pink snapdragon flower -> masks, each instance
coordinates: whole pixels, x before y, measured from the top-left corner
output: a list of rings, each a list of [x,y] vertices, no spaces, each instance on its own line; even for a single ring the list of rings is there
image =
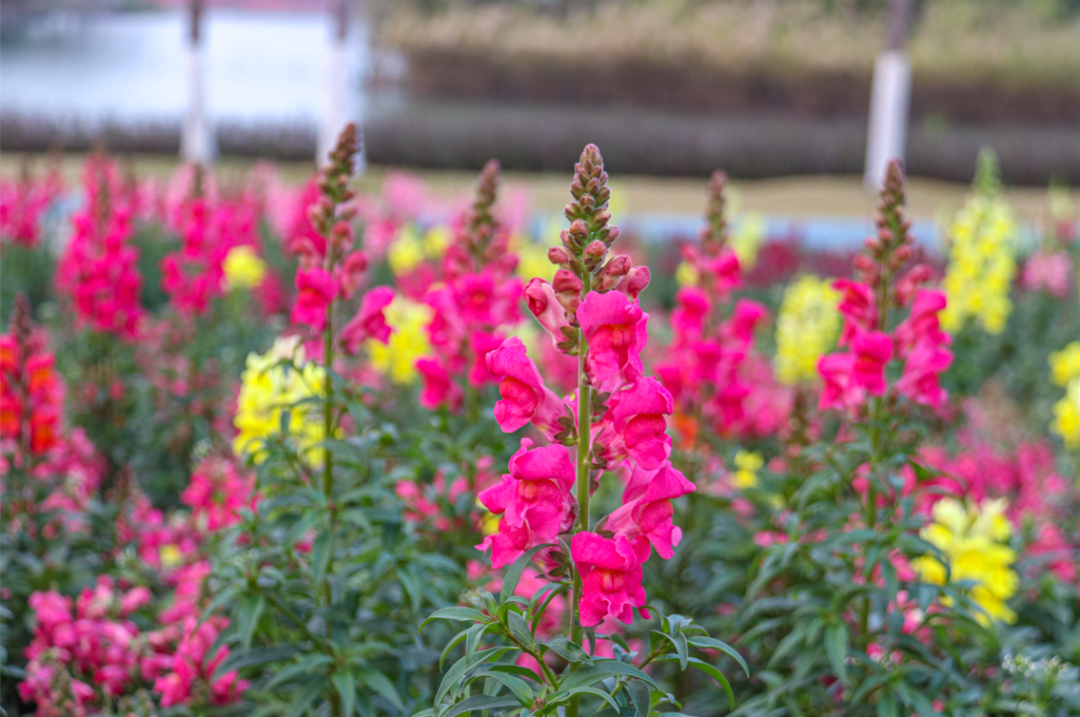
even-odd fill
[[[644,616],[649,617],[644,608],[646,597],[642,584],[642,565],[649,557],[649,543],[641,540],[636,546],[624,535],[616,535],[614,539],[605,538],[595,533],[582,532],[573,536],[571,543],[571,555],[583,580],[582,594],[580,600],[581,624],[585,627],[597,626],[609,615],[629,625],[633,618],[633,607],[638,607]]]
[[[483,550],[492,547],[492,566],[496,569],[512,562],[526,550],[536,545],[554,541],[559,533],[569,528],[576,516],[576,502],[571,493],[575,478],[575,467],[568,448],[558,445],[530,449],[533,444],[530,439],[522,439],[521,448],[509,461],[509,474],[504,475],[501,482],[481,492],[477,498],[491,513],[500,514],[499,532],[486,538],[477,548]]]
[[[742,274],[739,261],[734,251],[726,247],[716,256],[702,261],[705,270],[715,284],[717,293],[721,298],[726,297],[729,293],[742,285]]]
[[[943,291],[935,289],[918,289],[908,317],[897,326],[893,333],[899,353],[903,356],[920,342],[927,342],[933,345],[947,345],[952,339],[940,329],[939,313],[946,308],[947,299]]]
[[[231,460],[213,457],[200,461],[193,471],[189,485],[181,494],[181,501],[192,509],[190,518],[204,531],[215,532],[241,521],[240,510],[244,508],[254,508],[257,499],[254,493],[254,476],[246,476],[241,474]]]
[[[571,329],[565,310],[558,300],[551,284],[541,278],[533,278],[526,284],[523,295],[528,309],[552,338],[553,343],[557,344],[567,340],[567,336],[563,334],[562,328]]]
[[[381,286],[373,288],[365,293],[357,314],[342,329],[340,337],[347,352],[355,354],[366,340],[371,339],[387,344],[392,331],[386,321],[385,309],[394,300],[394,291],[389,287]]]
[[[925,342],[919,342],[908,353],[905,361],[902,375],[896,385],[897,391],[919,404],[936,408],[942,407],[949,394],[940,386],[939,377],[952,365],[953,355],[948,349]]]
[[[648,340],[647,322],[649,317],[623,293],[613,291],[605,294],[594,292],[588,293],[578,309],[577,317],[589,347],[586,359],[586,370],[593,384],[603,391],[613,391],[624,385],[636,382],[644,373],[640,354]]]
[[[536,365],[528,356],[523,342],[518,337],[510,337],[487,356],[487,366],[492,375],[500,379],[499,390],[502,399],[495,404],[494,415],[503,431],[509,433],[517,430],[531,422],[550,441],[554,441],[554,436],[565,428],[559,420],[571,417],[567,406],[555,393],[546,387]]]
[[[298,291],[296,302],[292,311],[291,319],[294,323],[307,325],[315,332],[321,332],[326,326],[326,309],[338,291],[334,280],[326,270],[316,267],[305,270],[300,268],[296,273],[295,285]]]
[[[611,513],[604,524],[604,529],[627,537],[632,543],[644,539],[656,549],[661,558],[670,559],[681,539],[682,531],[672,523],[673,510],[671,500],[695,491],[695,485],[669,463],[665,463],[658,469],[652,472],[636,466],[624,491],[622,506]]]
[[[459,409],[464,397],[462,390],[451,378],[450,374],[441,362],[433,358],[420,358],[415,365],[423,380],[423,387],[419,399],[422,406],[432,411],[443,405],[448,406],[451,411],[455,412]]]
[[[656,378],[648,377],[640,380],[612,396],[610,401],[611,409],[606,417],[607,424],[596,438],[597,453],[613,468],[629,457],[646,470],[655,470],[667,461],[671,448],[671,439],[666,432],[666,417],[673,412],[673,397]]]
[[[878,310],[875,297],[871,288],[864,283],[845,278],[833,282],[833,288],[842,293],[838,308],[844,319],[843,328],[837,344],[842,348],[849,345],[860,333],[872,331],[876,327],[878,320]]]
[[[891,337],[886,333],[873,331],[860,333],[851,338],[851,351],[854,358],[852,365],[852,380],[855,385],[865,390],[870,396],[881,396],[886,388],[884,372],[886,365],[892,356],[893,344]]]
[[[820,357],[817,366],[817,370],[823,381],[822,390],[819,401],[819,410],[840,409],[852,409],[859,405],[864,397],[864,393],[855,383],[853,379],[855,358],[853,354],[845,353],[835,353]]]

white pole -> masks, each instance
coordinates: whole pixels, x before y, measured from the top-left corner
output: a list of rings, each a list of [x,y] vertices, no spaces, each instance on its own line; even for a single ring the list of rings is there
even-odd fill
[[[333,148],[340,132],[352,118],[350,108],[348,37],[349,0],[336,0],[333,14],[334,30],[328,55],[326,102],[318,137],[316,157],[316,162],[320,166],[326,162],[328,154]],[[362,158],[358,163],[357,172],[362,171]]]
[[[911,67],[906,50],[911,4],[911,0],[890,0],[889,13],[888,49],[876,58],[873,79],[864,175],[864,186],[870,191],[877,191],[882,186],[888,164],[893,158],[904,162],[911,89]]]
[[[201,27],[203,0],[191,0],[190,30],[185,49],[185,66],[188,91],[188,105],[182,126],[181,141],[181,156],[184,161],[202,164],[210,164],[213,152],[205,105],[204,56],[203,44],[201,40]]]

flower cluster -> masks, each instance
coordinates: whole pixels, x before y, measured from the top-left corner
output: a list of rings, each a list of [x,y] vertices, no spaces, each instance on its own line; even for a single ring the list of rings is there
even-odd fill
[[[953,582],[971,581],[971,598],[987,613],[978,617],[984,621],[990,619],[1011,622],[1016,616],[1005,602],[1016,592],[1019,580],[1011,567],[1015,560],[1015,552],[1006,544],[1013,530],[1005,514],[1004,500],[985,501],[979,506],[964,507],[963,503],[951,498],[940,500],[933,508],[933,523],[922,530],[920,536],[940,550],[947,561],[947,566],[931,555],[923,556],[912,561],[912,566],[925,581],[935,584],[944,584],[949,573]]]
[[[288,411],[287,434],[295,440],[299,451],[305,453],[324,438],[323,425],[314,406],[291,407],[300,402],[321,395],[326,378],[325,369],[314,362],[306,362],[306,353],[298,337],[279,338],[266,354],[250,354],[242,376],[234,423],[237,433],[233,443],[234,452],[239,456],[250,454],[257,463],[263,461],[262,443],[269,437],[280,433],[285,425],[283,414]]]
[[[695,281],[682,287],[676,295],[677,308],[672,312],[671,322],[675,337],[667,352],[670,359],[657,365],[655,369],[674,398],[676,414],[687,418],[679,424],[688,424],[695,437],[700,429],[699,422],[705,420],[714,425],[718,434],[728,435],[741,426],[746,414],[746,400],[753,388],[740,373],[751,349],[755,329],[767,317],[767,309],[756,302],[745,299],[738,300],[729,315],[725,315],[731,292],[742,284],[742,274],[738,257],[728,243],[724,198],[725,174],[716,172],[709,185],[710,199],[706,214],[707,223],[701,234],[700,246],[683,245],[684,265],[692,268]]]
[[[254,492],[254,477],[241,474],[232,461],[218,457],[208,457],[194,467],[189,485],[181,494],[181,501],[191,508],[190,518],[201,532],[214,532],[239,522],[241,508],[254,509],[257,498]]]
[[[1054,418],[1050,428],[1061,437],[1067,447],[1080,450],[1080,341],[1069,344],[1062,350],[1051,355],[1050,360],[1053,382],[1064,387],[1067,393],[1053,406]]]
[[[839,310],[843,317],[843,326],[837,345],[846,351],[827,355],[818,360],[818,371],[824,381],[819,408],[857,410],[870,397],[882,397],[887,391],[886,367],[894,358],[903,362],[903,372],[895,387],[898,393],[916,403],[931,407],[941,407],[947,396],[938,379],[951,364],[953,356],[947,347],[952,339],[941,330],[939,314],[946,308],[946,297],[941,291],[919,288],[930,276],[929,267],[916,265],[897,281],[892,281],[911,255],[908,224],[901,215],[904,200],[903,179],[898,163],[890,164],[876,222],[878,236],[867,241],[868,255],[859,255],[855,262],[863,280],[840,279],[832,285],[841,295]],[[909,305],[909,315],[890,333],[886,332],[888,308],[898,309]]]
[[[58,265],[57,288],[73,304],[77,328],[87,326],[98,332],[111,333],[126,339],[133,339],[138,333],[140,320],[144,312],[140,302],[142,279],[137,267],[138,251],[130,242],[132,235],[132,207],[120,179],[116,164],[111,159],[94,155],[86,163],[83,181],[86,205],[72,216],[73,232]]]
[[[1009,294],[1016,269],[1015,257],[1018,227],[1009,207],[999,195],[994,178],[993,160],[986,154],[980,156],[980,175],[976,180],[976,193],[958,213],[950,229],[949,267],[942,283],[949,304],[942,314],[942,326],[951,333],[959,331],[968,319],[977,319],[986,331],[995,334],[1002,333],[1012,306]]]
[[[24,455],[43,456],[56,446],[60,439],[60,425],[63,409],[63,386],[55,368],[55,356],[44,346],[44,336],[33,329],[29,322],[29,309],[24,300],[20,300],[12,319],[13,331],[0,336],[0,442],[20,446]]]
[[[575,396],[564,400],[549,389],[518,338],[507,339],[487,357],[487,369],[500,380],[496,417],[504,431],[511,432],[530,424],[552,444],[538,447],[525,438],[500,483],[480,492],[480,502],[500,518],[497,532],[477,547],[491,550],[493,567],[504,566],[531,547],[555,543],[567,532],[574,577],[574,633],[611,617],[630,623],[634,606],[643,609],[642,566],[653,550],[669,559],[682,534],[672,522],[672,500],[695,489],[669,462],[671,440],[666,431],[666,418],[675,409],[672,396],[657,379],[645,375],[641,357],[648,338],[648,315],[638,306],[638,296],[650,280],[647,267],[634,267],[627,255],[609,256],[609,248],[620,232],[609,223],[607,176],[597,147],[588,145],[575,168],[571,202],[564,212],[572,224],[561,236],[563,246],[549,249],[549,259],[560,267],[551,283],[535,278],[526,290],[526,303],[561,351],[579,356],[579,385]],[[621,507],[593,526],[588,501],[604,470],[620,470],[628,476]],[[555,572],[565,570],[563,550],[555,548],[547,557]]]
[[[487,357],[505,339],[505,328],[516,325],[521,319],[518,307],[522,286],[514,274],[518,257],[508,251],[509,233],[493,213],[498,188],[499,166],[496,161],[487,162],[480,176],[474,202],[461,218],[441,260],[441,283],[430,286],[422,300],[431,310],[427,331],[433,354],[417,361],[416,366],[425,381],[420,403],[430,409],[445,405],[454,411],[459,409],[467,392],[498,381],[487,368]]]
[[[833,347],[840,330],[841,317],[837,309],[840,296],[827,282],[812,275],[804,275],[788,286],[785,290],[776,325],[776,345],[775,366],[777,378],[784,384],[791,385],[815,379],[818,360]]]
[[[231,256],[234,277],[250,286],[259,286],[265,273],[265,267],[258,264],[258,205],[251,197],[242,195],[231,201],[204,191],[201,169],[195,168],[191,195],[181,202],[173,214],[174,229],[180,235],[181,245],[179,251],[166,255],[161,261],[162,287],[177,312],[185,316],[203,315],[209,310],[210,300],[223,294],[232,283],[225,275],[225,262]],[[239,279],[238,271],[245,271],[243,254],[232,256],[232,251],[244,250],[249,257],[246,261],[247,268],[243,279]]]
[[[31,175],[28,165],[24,165],[20,178],[14,181],[0,180],[0,241],[31,248],[36,246],[41,240],[44,218],[62,193],[63,183],[55,166],[40,179]]]

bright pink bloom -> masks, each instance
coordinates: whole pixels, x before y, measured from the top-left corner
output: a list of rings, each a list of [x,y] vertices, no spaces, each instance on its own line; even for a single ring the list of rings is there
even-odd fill
[[[673,329],[679,338],[685,340],[692,340],[700,337],[704,328],[705,320],[711,308],[707,293],[695,286],[686,286],[678,290],[675,299],[678,306],[671,313],[670,321]]]
[[[852,379],[855,385],[863,389],[870,395],[879,396],[883,394],[886,388],[885,377],[885,367],[892,355],[893,345],[891,337],[887,334],[880,332],[865,332],[855,336],[850,344],[854,360],[852,370]]]
[[[503,476],[501,482],[481,492],[477,498],[492,513],[501,514],[498,533],[488,537],[476,548],[483,550],[492,547],[492,566],[497,569],[513,561],[530,547],[554,541],[559,533],[569,528],[576,516],[576,504],[571,493],[575,478],[575,467],[570,455],[570,449],[560,445],[542,447],[529,450],[533,443],[528,439],[522,439],[521,448],[509,461],[510,473]]]
[[[673,510],[671,500],[694,491],[696,486],[669,463],[665,463],[658,470],[648,471],[636,466],[623,494],[623,505],[610,514],[604,524],[604,529],[627,537],[632,543],[644,538],[656,549],[661,558],[670,559],[681,538],[681,530],[672,523]]]
[[[853,354],[844,353],[828,354],[818,360],[817,370],[823,381],[822,391],[819,402],[819,410],[838,409],[848,409],[853,408],[861,403],[864,397],[863,391],[854,383],[853,374],[855,359]]]
[[[495,404],[494,415],[503,431],[509,433],[517,430],[531,422],[550,441],[555,441],[554,436],[564,429],[559,420],[570,415],[567,405],[552,391],[546,387],[536,365],[527,355],[526,348],[518,337],[510,337],[487,356],[487,368],[493,375],[502,379],[499,388],[502,399]]]
[[[647,326],[648,316],[624,294],[613,291],[605,294],[589,292],[577,311],[577,317],[588,344],[588,352],[586,358],[586,370],[593,384],[602,391],[614,391],[623,385],[637,381],[644,373],[640,354],[647,342],[648,336]]]
[[[498,382],[498,378],[488,369],[487,360],[489,355],[501,346],[503,338],[499,335],[483,331],[473,331],[469,339],[469,346],[472,358],[472,363],[468,376],[469,384],[474,387],[479,387],[486,384]]]
[[[532,278],[526,286],[523,293],[523,297],[529,310],[536,318],[544,329],[552,336],[553,342],[557,344],[566,340],[567,336],[562,333],[563,328],[571,328],[564,309],[558,301],[553,288],[547,281],[539,278]]]
[[[939,312],[946,308],[947,300],[944,292],[939,290],[919,289],[916,294],[908,317],[897,326],[894,332],[894,337],[901,356],[906,355],[917,343],[924,342],[934,346],[951,343],[950,337],[940,330]]]
[[[724,297],[733,290],[739,288],[742,284],[742,274],[740,264],[736,255],[731,249],[725,248],[719,255],[711,259],[706,260],[704,266],[705,271],[709,274],[714,282],[717,293],[720,297]]]
[[[597,625],[610,615],[629,625],[633,618],[633,607],[638,607],[643,617],[648,618],[648,612],[644,608],[646,597],[642,584],[642,565],[649,556],[649,543],[641,540],[636,547],[624,535],[616,535],[614,539],[608,539],[594,533],[582,532],[573,536],[571,543],[571,555],[583,579],[583,585],[580,603],[582,626],[589,627]]]
[[[365,294],[358,312],[342,330],[340,336],[347,352],[355,354],[366,340],[371,339],[386,344],[392,332],[386,321],[384,310],[394,300],[394,291],[389,287],[374,287]]]
[[[608,423],[594,441],[600,455],[612,469],[628,457],[647,470],[655,470],[667,461],[671,448],[671,439],[666,432],[666,416],[673,412],[673,398],[658,380],[651,376],[638,381],[631,386],[613,395],[610,400],[611,408],[605,418]]]
[[[626,295],[633,300],[637,300],[641,291],[642,291],[650,284],[651,274],[647,266],[636,266],[631,268],[615,287],[616,290]]]
[[[295,305],[292,312],[291,319],[294,323],[307,325],[317,332],[321,332],[326,325],[326,314],[328,306],[336,294],[336,285],[330,274],[322,268],[314,267],[306,270],[298,269],[295,282],[298,293]]]
[[[416,368],[421,375],[424,385],[419,398],[421,405],[431,411],[445,404],[452,411],[456,411],[460,406],[463,399],[462,389],[452,381],[449,373],[440,361],[433,358],[422,358],[416,361]]]
[[[181,501],[192,508],[191,517],[198,529],[215,532],[241,521],[240,509],[254,507],[254,477],[242,475],[230,460],[212,457],[200,461],[193,471],[189,485],[181,494]]]
[[[878,313],[875,296],[871,288],[865,284],[850,279],[842,278],[833,283],[833,288],[841,292],[842,296],[838,308],[844,318],[844,324],[837,346],[846,347],[859,333],[873,331],[876,327],[878,319]]]
[[[1062,250],[1055,253],[1037,252],[1032,255],[1025,264],[1021,276],[1021,285],[1025,288],[1032,291],[1042,290],[1058,298],[1066,298],[1070,292],[1070,281],[1073,274],[1071,258],[1068,251]]]
[[[351,297],[360,286],[363,280],[363,276],[368,266],[368,257],[363,251],[356,250],[347,255],[341,265],[337,270],[340,295],[343,299]]]
[[[768,317],[768,310],[760,303],[746,299],[738,299],[732,314],[722,326],[720,331],[723,339],[734,347],[745,354],[753,340],[753,335],[758,325]]]
[[[927,343],[918,343],[907,354],[902,375],[896,385],[898,391],[917,403],[933,407],[940,407],[947,398],[947,392],[940,386],[939,378],[951,365],[953,358],[951,350]]]

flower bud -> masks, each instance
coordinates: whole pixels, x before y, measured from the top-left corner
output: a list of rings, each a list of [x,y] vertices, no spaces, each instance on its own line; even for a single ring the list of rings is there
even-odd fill
[[[570,260],[570,257],[564,249],[560,247],[550,247],[548,251],[548,258],[551,263],[557,265],[567,264]]]

